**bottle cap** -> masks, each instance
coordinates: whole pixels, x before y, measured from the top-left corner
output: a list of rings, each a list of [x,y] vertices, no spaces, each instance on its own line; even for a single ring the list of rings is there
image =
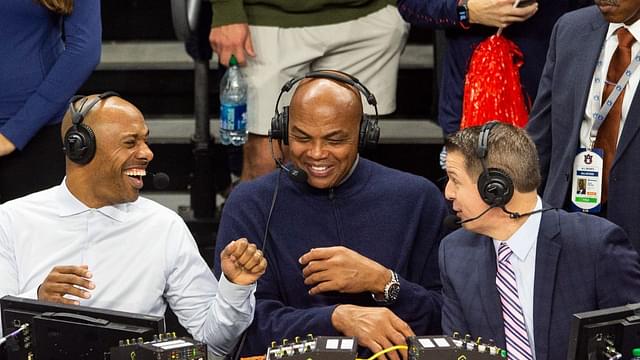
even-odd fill
[[[235,56],[236,55],[231,55],[229,62],[229,66],[237,66],[238,64],[238,62]]]
[[[632,351],[632,356],[635,357],[640,357],[640,348],[634,348]]]

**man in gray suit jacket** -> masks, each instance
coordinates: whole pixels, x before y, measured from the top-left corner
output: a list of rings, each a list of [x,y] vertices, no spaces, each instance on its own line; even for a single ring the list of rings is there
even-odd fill
[[[639,256],[631,247],[624,231],[607,220],[599,217],[549,208],[536,193],[540,177],[535,145],[522,129],[500,123],[490,123],[482,128],[476,127],[464,129],[448,138],[446,144],[448,182],[444,192],[464,228],[454,232],[443,239],[440,247],[439,260],[443,290],[442,326],[445,333],[457,332],[496,341],[496,345],[507,349],[513,359],[557,360],[567,358],[571,319],[574,313],[612,307],[640,301],[640,269]]]
[[[573,165],[580,148],[584,148],[591,144],[590,132],[603,98],[606,98],[600,78],[604,78],[618,44],[617,33],[621,27],[628,29],[635,39],[640,39],[640,0],[596,0],[597,5],[569,13],[560,18],[554,28],[537,98],[534,104],[527,129],[537,146],[540,159],[543,182],[543,199],[552,206],[569,209],[572,183],[576,176]],[[636,219],[640,211],[640,189],[637,169],[640,165],[640,96],[637,91],[640,74],[640,69],[633,72],[624,91],[617,101],[622,102],[617,141],[613,138],[613,151],[605,152],[605,167],[608,155],[611,163],[608,178],[608,196],[599,215],[605,217],[620,226],[626,231],[633,246],[640,251],[640,222]],[[640,49],[637,41],[631,47],[631,60],[635,57]],[[609,79],[604,82],[616,84],[620,78]],[[610,121],[607,117],[599,131]]]

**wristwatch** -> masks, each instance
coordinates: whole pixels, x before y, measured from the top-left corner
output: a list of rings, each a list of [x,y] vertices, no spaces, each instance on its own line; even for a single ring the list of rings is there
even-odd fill
[[[389,282],[385,285],[383,294],[385,298],[381,299],[377,298],[373,292],[372,296],[375,301],[382,304],[390,304],[394,303],[398,299],[400,291],[400,284],[398,276],[396,272],[390,270],[391,274],[391,278]]]
[[[468,0],[460,0],[456,9],[457,14],[460,25],[467,30],[470,26],[469,17]]]

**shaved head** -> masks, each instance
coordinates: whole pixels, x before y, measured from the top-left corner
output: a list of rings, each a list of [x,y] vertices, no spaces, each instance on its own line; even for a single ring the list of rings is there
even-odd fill
[[[100,118],[111,117],[121,112],[125,112],[135,117],[142,115],[138,109],[132,104],[118,96],[111,96],[96,103],[86,114],[82,122],[93,129],[100,122]],[[98,94],[94,94],[78,100],[73,105],[77,112],[82,112],[83,109],[97,98]],[[64,139],[65,134],[72,125],[72,117],[71,110],[68,109],[63,119],[61,126],[61,137]]]
[[[359,90],[348,84],[337,80],[324,78],[308,78],[301,81],[293,94],[289,109],[289,118],[288,127],[290,156],[293,163],[299,168],[304,170],[308,174],[307,183],[316,188],[325,189],[337,186],[348,176],[358,156],[358,142],[363,109]],[[343,76],[339,72],[336,76]]]
[[[312,108],[317,112],[335,113],[334,114],[340,113],[359,124],[363,111],[361,97],[359,91],[347,83],[343,83],[335,80],[323,78],[308,78],[301,81],[296,90],[292,98],[290,105],[290,112],[291,118],[295,119],[296,112],[301,109]]]

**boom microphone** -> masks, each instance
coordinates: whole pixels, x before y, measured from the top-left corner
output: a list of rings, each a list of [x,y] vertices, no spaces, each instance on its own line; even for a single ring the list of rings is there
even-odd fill
[[[458,228],[463,224],[476,220],[483,216],[489,211],[496,206],[490,206],[478,215],[474,217],[462,221],[461,218],[456,215],[452,214],[446,216],[443,222],[444,226],[451,230],[454,230]]]
[[[443,224],[447,229],[453,230],[457,229],[461,227],[460,222],[461,224],[461,218],[456,215],[452,214],[448,214],[444,219]]]
[[[463,221],[462,222],[461,218],[453,214],[447,215],[443,221],[443,225],[447,228],[451,230],[455,230],[459,228],[463,224],[472,221],[476,220],[481,217],[485,214],[491,209],[496,206],[491,206],[477,216]],[[508,214],[511,219],[517,219],[523,217],[556,209],[552,207],[550,208],[544,208],[524,213],[513,212],[508,210],[504,207],[500,207],[502,211]]]
[[[307,173],[303,170],[294,166],[290,167],[285,166],[280,159],[276,158],[274,158],[274,159],[276,163],[282,170],[286,172],[289,177],[293,180],[300,183],[305,183],[307,180]]]
[[[286,172],[289,177],[295,182],[304,183],[307,181],[307,173],[303,170],[294,166],[294,165],[290,168],[285,165],[280,158],[276,157],[273,146],[272,139],[270,136],[269,140],[271,151],[272,157],[275,162],[279,168]],[[280,142],[280,150],[282,153],[282,147]]]
[[[162,172],[158,172],[156,173],[147,171],[148,175],[152,176],[152,180],[154,188],[154,189],[159,190],[165,189],[169,184],[170,182],[170,178],[166,173]]]

